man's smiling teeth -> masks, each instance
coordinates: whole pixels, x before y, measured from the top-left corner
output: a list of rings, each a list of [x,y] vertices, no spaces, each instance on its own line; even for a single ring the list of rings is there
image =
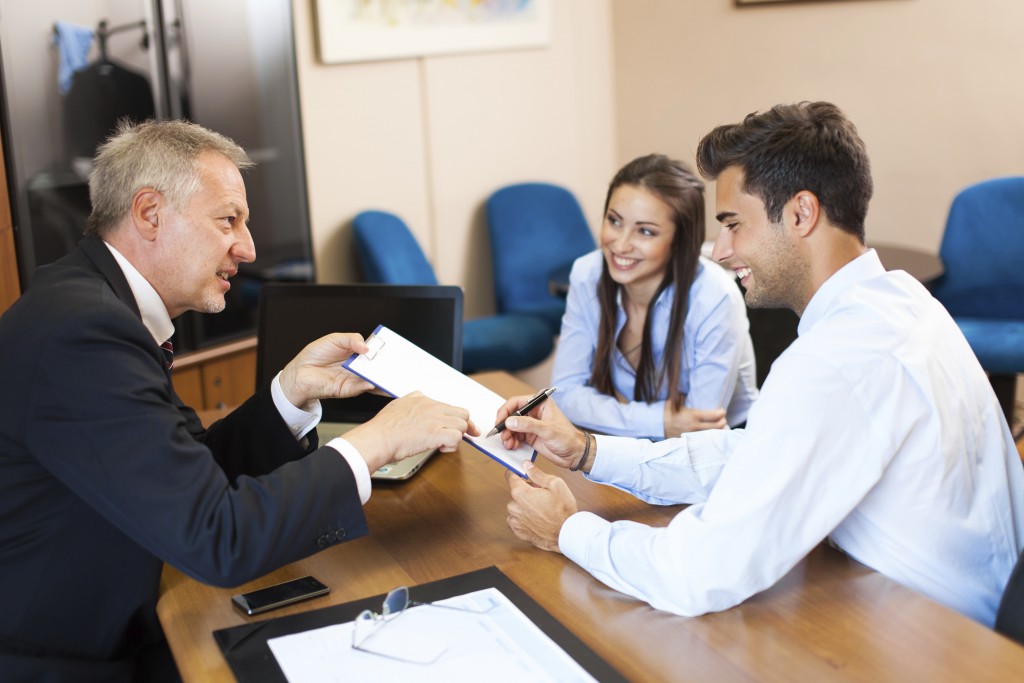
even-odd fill
[[[745,267],[737,269],[735,272],[738,279],[742,280],[751,274],[751,269],[748,267]]]
[[[617,266],[625,268],[634,265],[639,259],[634,259],[626,258],[615,255],[613,255],[612,260]]]

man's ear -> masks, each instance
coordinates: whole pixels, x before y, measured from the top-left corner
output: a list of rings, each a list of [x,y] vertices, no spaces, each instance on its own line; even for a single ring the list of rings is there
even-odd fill
[[[166,200],[160,192],[150,187],[144,187],[137,191],[132,199],[131,210],[131,215],[133,226],[143,239],[147,241],[152,241],[156,239],[160,226],[160,217],[163,209],[166,204]]]
[[[787,204],[787,210],[793,216],[794,226],[798,235],[803,236],[809,235],[817,225],[821,214],[820,204],[815,194],[805,189],[795,194]]]

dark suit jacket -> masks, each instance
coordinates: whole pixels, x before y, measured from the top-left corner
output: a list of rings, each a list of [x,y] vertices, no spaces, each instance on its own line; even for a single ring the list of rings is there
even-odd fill
[[[108,60],[102,60],[74,73],[71,87],[63,100],[64,136],[67,158],[82,157],[93,158],[97,148],[113,131],[120,119],[127,118],[136,123],[140,123],[155,116],[155,108],[152,90],[146,77]]]
[[[235,586],[323,548],[368,533],[353,474],[344,459],[332,448],[304,452],[277,412],[266,387],[223,420],[204,430],[195,416],[175,395],[159,348],[143,324],[129,285],[109,251],[98,238],[86,238],[71,255],[38,270],[31,286],[0,320],[0,677],[4,680],[147,680],[154,675],[144,668],[167,652],[154,610],[163,561],[200,580],[220,586]]]

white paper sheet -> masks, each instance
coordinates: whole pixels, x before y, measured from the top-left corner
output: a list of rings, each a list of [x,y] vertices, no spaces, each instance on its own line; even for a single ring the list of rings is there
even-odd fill
[[[337,683],[361,680],[383,683],[485,681],[489,683],[519,683],[523,681],[556,683],[594,681],[593,677],[555,643],[495,587],[437,602],[436,604],[472,608],[494,604],[488,612],[478,613],[424,606],[410,608],[383,626],[374,634],[375,646],[396,653],[417,651],[419,642],[425,640],[433,647],[440,641],[445,651],[435,662],[426,665],[405,662],[351,648],[353,621],[268,640],[268,644],[289,683]]]
[[[402,397],[417,390],[435,400],[467,409],[473,422],[482,434],[478,437],[463,437],[466,441],[484,453],[525,478],[522,462],[536,458],[535,450],[525,444],[512,451],[503,447],[499,433],[486,439],[484,435],[494,427],[497,411],[506,400],[502,397],[433,356],[387,327],[379,326],[366,342],[370,348],[369,353],[352,356],[343,363],[346,368],[393,396]]]

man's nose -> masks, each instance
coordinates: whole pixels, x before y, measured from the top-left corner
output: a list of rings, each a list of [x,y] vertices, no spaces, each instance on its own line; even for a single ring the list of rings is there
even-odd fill
[[[252,262],[256,259],[255,245],[248,227],[246,226],[232,247],[232,255],[240,262]]]
[[[715,240],[712,252],[712,260],[722,263],[733,257],[732,239],[731,231],[722,226]]]

